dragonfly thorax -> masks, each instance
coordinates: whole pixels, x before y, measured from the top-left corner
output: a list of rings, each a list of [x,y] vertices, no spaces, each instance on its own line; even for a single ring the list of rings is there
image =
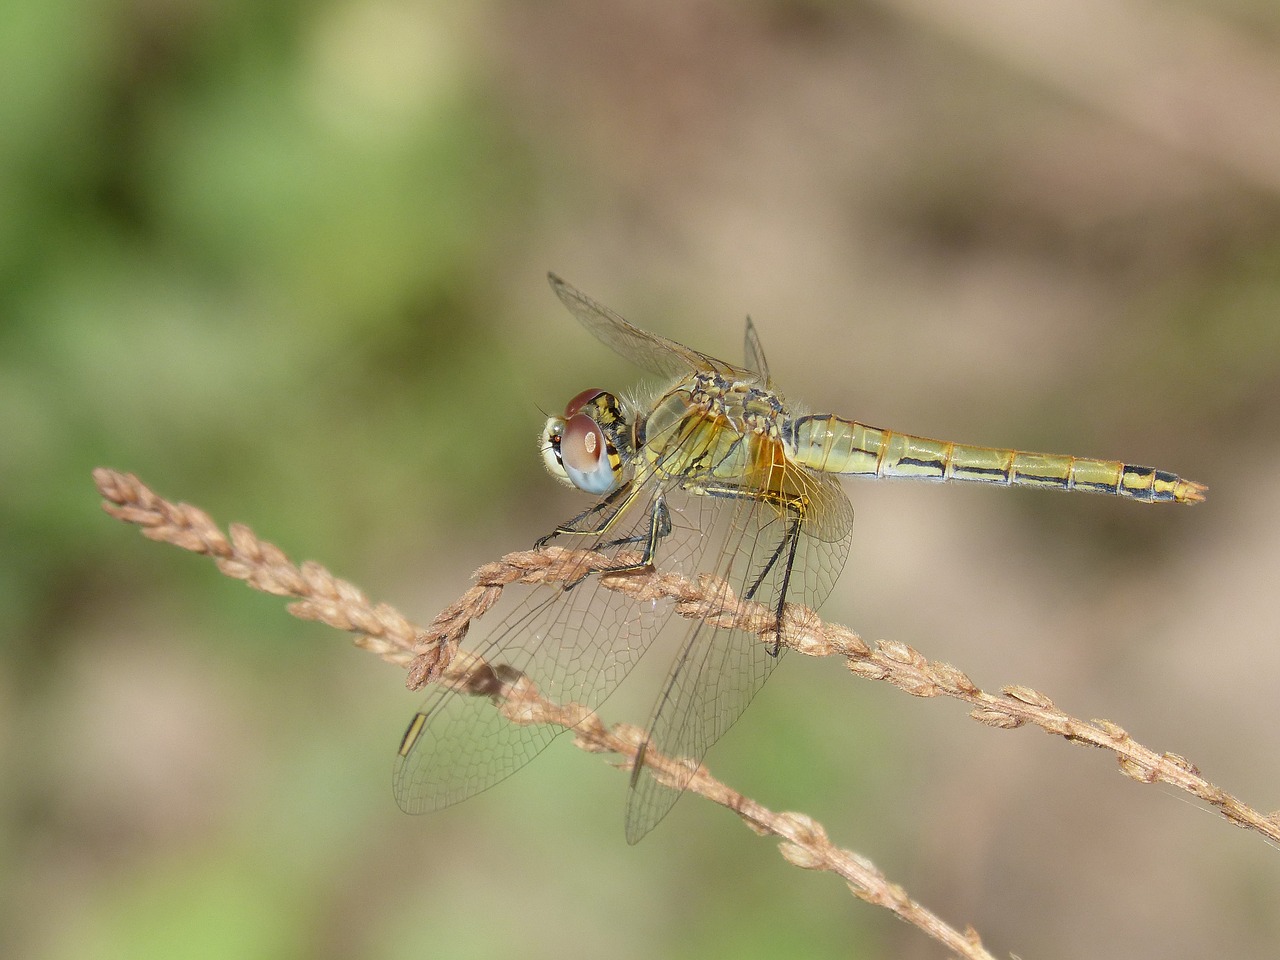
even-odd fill
[[[780,397],[773,391],[742,380],[731,380],[714,372],[700,372],[690,379],[688,390],[689,403],[700,410],[705,417],[719,422],[739,435],[754,433],[775,438],[779,437],[779,426],[785,415],[785,407]]]
[[[655,403],[651,412],[636,425],[638,461],[644,465],[642,471],[696,492],[714,488],[725,491],[758,482],[774,485],[784,473],[779,469],[786,459],[783,425],[787,419],[784,403],[777,394],[750,380],[727,377],[712,371],[699,371],[678,382]]]

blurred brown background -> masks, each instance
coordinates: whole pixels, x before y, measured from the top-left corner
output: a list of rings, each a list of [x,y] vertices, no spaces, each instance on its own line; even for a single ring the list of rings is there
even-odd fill
[[[1280,515],[1280,7],[1260,0],[1155,4],[1126,0],[787,2],[349,0],[323,3],[19,0],[0,13],[0,539],[0,955],[8,957],[942,957],[942,949],[824,876],[796,871],[725,812],[689,798],[638,848],[622,838],[624,778],[561,739],[518,778],[439,816],[404,817],[389,794],[391,756],[417,701],[394,670],[178,550],[151,544],[100,513],[89,470],[106,463],[319,562],[423,622],[464,589],[475,565],[531,541],[583,503],[545,477],[534,444],[544,414],[587,385],[626,389],[642,376],[583,333],[545,287],[547,268],[651,330],[737,361],[744,314],[756,320],[781,389],[811,407],[936,437],[1146,462],[1209,484],[1209,502],[1193,510],[992,489],[850,482],[858,535],[827,616],[961,666],[985,689],[1016,682],[1042,689],[1074,716],[1112,718],[1150,746],[1187,755],[1212,779],[1264,811],[1278,807]],[[805,811],[954,925],[974,924],[994,952],[1028,957],[1274,957],[1280,938],[1280,853],[1181,794],[1119,777],[1113,758],[1029,731],[997,732],[966,720],[964,707],[853,679],[836,663],[792,656],[709,760],[712,771],[770,807]],[[605,707],[605,719],[643,721],[622,702]]]

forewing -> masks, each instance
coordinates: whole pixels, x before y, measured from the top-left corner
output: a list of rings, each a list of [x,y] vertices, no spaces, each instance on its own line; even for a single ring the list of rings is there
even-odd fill
[[[661,610],[636,611],[619,592],[603,590],[594,576],[569,589],[562,584],[536,587],[476,652],[495,678],[526,677],[543,696],[558,703],[577,702],[595,706],[608,695],[649,644]],[[422,813],[454,804],[508,777],[539,753],[564,728],[552,725],[513,723],[502,713],[496,698],[457,691],[444,680],[431,689],[396,758],[393,783],[398,804],[408,813]]]
[[[526,678],[543,697],[558,704],[578,703],[594,709],[608,696],[644,652],[671,609],[670,601],[636,602],[617,591],[604,589],[595,573],[572,585],[554,584],[535,587],[475,652],[490,672],[476,675],[494,680]],[[510,722],[492,697],[460,692],[446,678],[432,688],[410,727],[395,763],[393,783],[396,799],[405,812],[420,813],[454,804],[506,778],[538,754],[562,730],[561,726]],[[639,495],[609,534],[611,540],[648,532],[652,497]],[[599,537],[582,535],[563,545],[619,554],[637,545],[601,545]]]
[[[553,290],[569,310],[587,330],[617,353],[648,371],[670,378],[682,377],[692,370],[713,370],[730,377],[753,378],[751,373],[726,362],[714,358],[669,339],[641,330],[610,309],[588,297],[553,273],[549,273],[548,278]]]
[[[602,586],[596,573],[572,585],[558,584],[535,587],[475,652],[487,672],[474,675],[497,682],[528,681],[544,699],[560,705],[579,703],[594,711],[614,691],[673,613],[673,600],[639,601]],[[407,813],[422,813],[454,804],[507,778],[536,755],[565,728],[557,725],[513,722],[501,712],[499,698],[462,692],[447,680],[434,686],[408,729],[395,763],[393,778],[396,800]],[[623,512],[604,535],[564,534],[555,539],[557,544],[634,560],[648,538],[655,502],[666,493],[662,485],[652,478],[641,485]],[[658,555],[685,569],[699,569],[706,543],[697,530],[678,523],[659,540]],[[580,527],[587,530],[597,518],[587,514]]]
[[[799,602],[816,609],[828,595],[847,558],[852,528],[852,509],[837,480],[788,464],[787,486],[803,491],[806,504],[789,573],[789,513],[760,498],[760,490],[741,490],[741,497],[699,496],[691,507],[701,513],[698,522],[716,544],[706,557],[717,580],[712,599],[751,599],[775,611],[781,602]],[[645,748],[687,764],[675,786],[666,786],[645,770],[633,778],[625,829],[628,841],[635,844],[667,814],[710,748],[736,721],[772,671],[785,648],[775,650],[756,635],[698,620],[692,627],[670,671],[653,713]]]

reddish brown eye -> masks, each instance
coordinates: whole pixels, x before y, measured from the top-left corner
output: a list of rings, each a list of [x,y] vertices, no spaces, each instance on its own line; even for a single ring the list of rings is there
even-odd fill
[[[576,487],[590,493],[601,494],[609,492],[616,487],[619,481],[620,468],[616,457],[610,456],[606,437],[597,423],[588,414],[580,413],[566,419],[560,442],[559,452],[565,472]]]
[[[583,391],[571,399],[566,406],[564,416],[566,420],[573,417],[585,406],[591,401],[605,392],[601,389],[597,388],[590,388]]]
[[[566,422],[561,441],[561,456],[567,467],[577,471],[590,471],[595,469],[599,463],[604,447],[604,437],[598,425],[587,414],[579,414],[569,418]]]

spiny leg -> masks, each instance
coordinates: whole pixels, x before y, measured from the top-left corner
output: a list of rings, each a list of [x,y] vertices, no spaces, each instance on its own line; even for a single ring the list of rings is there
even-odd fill
[[[769,560],[764,566],[743,598],[752,600],[765,579],[774,568],[784,549],[787,549],[788,555],[782,573],[782,582],[779,590],[774,612],[777,626],[774,642],[769,652],[775,658],[779,653],[782,618],[799,541],[800,526],[802,515],[795,503],[789,501],[786,505],[788,510],[794,512],[794,517],[789,521],[786,532],[774,550]]]
[[[777,657],[780,649],[783,614],[800,538],[799,537],[801,517],[797,515],[790,525],[788,533],[785,539],[790,539],[790,547],[788,557],[783,572],[783,576],[775,611],[775,639],[770,652],[771,656]]]
[[[632,484],[627,483],[566,523],[559,525],[550,533],[536,540],[534,544],[535,549],[540,549],[548,544],[554,538],[561,535],[590,535],[597,536],[603,533],[616,518],[621,511],[621,506],[609,513],[606,518],[593,528],[583,529],[576,526],[590,517],[614,505],[617,500],[626,498],[632,489]]]
[[[654,498],[646,531],[598,544],[596,550],[606,549],[632,543],[644,543],[642,554],[638,560],[599,568],[595,572],[599,574],[615,574],[651,568],[658,543],[670,534],[673,528],[665,498],[660,494]],[[624,502],[595,533],[603,533],[626,507]],[[581,583],[588,574],[583,575],[565,584],[564,589],[569,590]],[[587,533],[588,531],[570,530],[569,533]]]
[[[645,546],[641,557],[638,561],[602,569],[600,573],[619,573],[651,567],[658,542],[671,533],[672,526],[668,509],[664,497],[660,495],[655,498],[650,515],[649,527],[646,534],[638,534],[618,539],[600,546],[611,547],[631,543],[643,542]]]
[[[777,627],[770,655],[776,657],[780,648],[780,637],[783,614],[800,539],[800,530],[804,515],[804,506],[808,501],[802,496],[788,496],[770,491],[745,492],[739,488],[731,486],[717,487],[701,487],[699,492],[709,495],[740,499],[762,500],[781,507],[792,515],[785,532],[768,560],[744,595],[744,599],[752,600],[786,549],[788,554],[774,611]]]

